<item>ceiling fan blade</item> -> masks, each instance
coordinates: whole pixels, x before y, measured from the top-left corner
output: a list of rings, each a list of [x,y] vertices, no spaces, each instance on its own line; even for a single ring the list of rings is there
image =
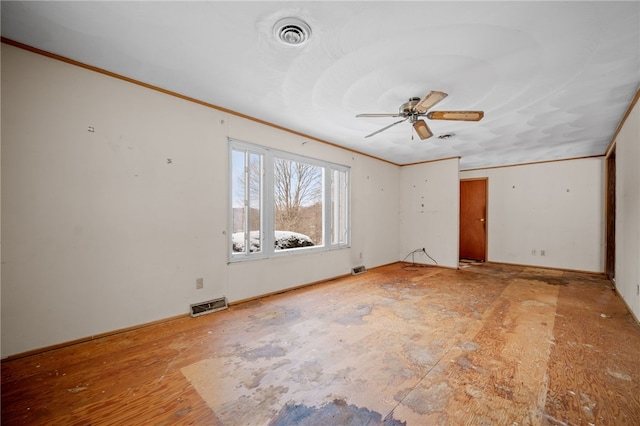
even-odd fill
[[[399,117],[403,115],[395,113],[393,114],[389,114],[381,113],[379,114],[360,114],[356,115],[357,118],[364,117]]]
[[[438,91],[432,91],[423,98],[423,99],[418,102],[414,108],[418,113],[423,114],[427,112],[431,108],[439,102],[448,96],[446,93]]]
[[[370,134],[364,137],[367,138],[374,135],[375,135],[388,129],[391,127],[403,122],[407,120],[409,117],[406,118],[402,120],[400,120],[389,125]]]
[[[484,115],[484,111],[432,111],[426,114],[427,118],[435,120],[445,120],[468,121],[478,121],[482,119]]]
[[[434,135],[433,134],[424,120],[417,120],[413,125],[414,128],[420,139],[424,140],[429,138]]]

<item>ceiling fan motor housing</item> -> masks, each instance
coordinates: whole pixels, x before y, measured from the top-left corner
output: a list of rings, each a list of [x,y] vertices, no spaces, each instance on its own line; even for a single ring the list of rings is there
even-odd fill
[[[415,112],[414,109],[420,100],[421,99],[417,97],[413,97],[408,99],[410,100],[400,106],[399,113],[406,116],[411,114]]]

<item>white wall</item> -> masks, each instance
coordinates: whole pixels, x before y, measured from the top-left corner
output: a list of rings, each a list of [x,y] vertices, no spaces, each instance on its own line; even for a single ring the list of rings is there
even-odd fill
[[[412,262],[427,264],[435,264],[428,256],[418,253],[407,257],[408,254],[417,249],[425,248],[427,253],[441,266],[458,268],[459,255],[459,240],[458,236],[459,220],[459,182],[458,178],[459,158],[450,159],[402,167],[400,181],[400,246],[402,258]]]
[[[2,357],[187,313],[190,304],[226,295],[231,302],[349,273],[351,267],[362,263],[369,267],[398,261],[398,188],[400,172],[399,167],[317,142],[142,87],[2,44],[2,312]],[[227,265],[227,166],[228,136],[351,166],[352,191],[352,248],[327,252]],[[196,278],[204,278],[204,289],[196,290]]]
[[[186,313],[190,304],[225,295],[233,302],[348,273],[351,267],[362,264],[370,268],[404,259],[413,250],[423,247],[442,267],[458,266],[459,178],[489,177],[488,254],[490,261],[536,265],[601,272],[603,268],[603,160],[590,159],[458,173],[458,159],[399,167],[267,126],[2,44],[2,59],[2,178],[2,297],[1,301],[2,357]],[[352,248],[319,253],[294,255],[228,265],[227,223],[227,136],[351,166]],[[639,246],[638,110],[637,106],[618,138],[617,286],[638,317],[640,305],[636,291],[640,275]],[[427,256],[416,254],[415,262],[433,263]],[[204,278],[204,290],[195,290],[195,279]]]
[[[584,159],[460,172],[460,178],[488,177],[488,212],[487,217],[488,261],[549,267],[596,272],[604,272],[604,158],[590,158]],[[541,250],[545,250],[545,255],[541,257]]]
[[[616,242],[615,283],[619,292],[634,313],[636,318],[640,318],[640,109],[637,102],[618,135],[616,142]]]

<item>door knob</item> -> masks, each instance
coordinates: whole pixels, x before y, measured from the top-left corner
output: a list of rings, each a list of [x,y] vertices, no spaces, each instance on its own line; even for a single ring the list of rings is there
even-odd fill
[[[482,221],[480,222],[485,222],[485,218],[482,218],[478,220]]]

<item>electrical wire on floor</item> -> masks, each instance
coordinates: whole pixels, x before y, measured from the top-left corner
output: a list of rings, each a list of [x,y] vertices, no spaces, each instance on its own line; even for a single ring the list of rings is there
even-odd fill
[[[413,251],[408,254],[405,257],[402,262],[406,262],[406,259],[410,256],[412,256],[412,263],[403,267],[403,269],[408,270],[418,270],[416,269],[407,269],[410,268],[415,268],[428,267],[432,265],[424,264],[416,264],[415,261],[415,254],[418,253],[423,253],[437,265],[438,264],[436,260],[434,259],[427,253],[425,248],[421,248]]]

